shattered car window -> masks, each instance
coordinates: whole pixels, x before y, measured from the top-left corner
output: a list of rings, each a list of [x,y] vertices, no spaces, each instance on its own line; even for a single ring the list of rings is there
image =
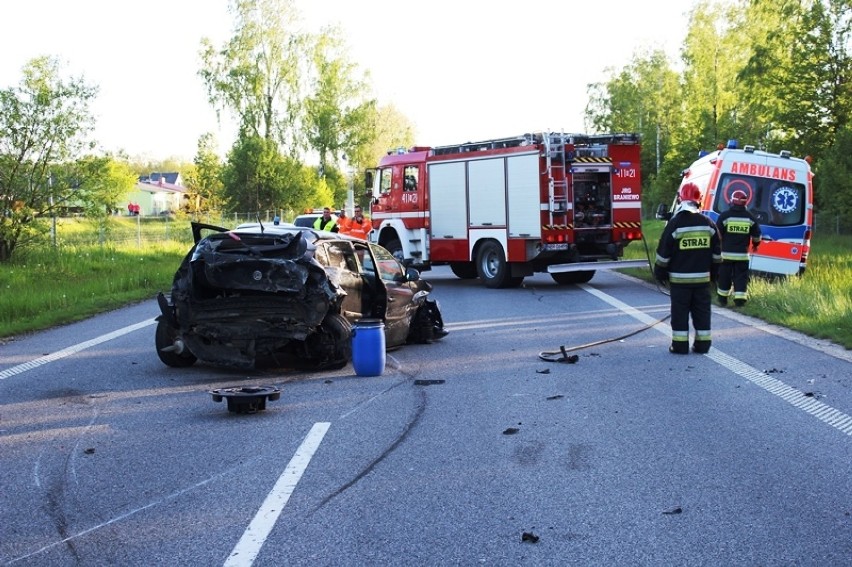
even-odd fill
[[[380,276],[383,280],[390,281],[396,281],[405,276],[405,271],[403,267],[389,251],[382,247],[370,245],[370,248],[377,261]]]

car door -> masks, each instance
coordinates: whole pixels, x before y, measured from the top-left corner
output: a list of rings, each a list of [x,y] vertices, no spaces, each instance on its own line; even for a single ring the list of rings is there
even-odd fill
[[[356,254],[351,242],[339,240],[327,240],[316,245],[315,258],[324,268],[330,280],[345,291],[346,295],[342,301],[341,314],[352,323],[361,318],[371,316],[368,303],[364,301],[364,283]],[[368,307],[365,313],[365,303]]]
[[[371,260],[375,266],[376,280],[386,291],[386,307],[384,315],[386,343],[389,346],[397,346],[405,343],[408,334],[410,322],[416,310],[415,297],[415,291],[407,277],[405,268],[387,249],[375,244],[369,244],[369,250],[371,254]]]

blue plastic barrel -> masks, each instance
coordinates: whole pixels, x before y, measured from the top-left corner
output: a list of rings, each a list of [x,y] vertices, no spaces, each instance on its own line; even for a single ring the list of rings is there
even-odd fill
[[[379,319],[361,319],[355,322],[352,334],[352,362],[355,373],[359,376],[380,376],[384,371],[386,359],[386,345],[383,320]]]

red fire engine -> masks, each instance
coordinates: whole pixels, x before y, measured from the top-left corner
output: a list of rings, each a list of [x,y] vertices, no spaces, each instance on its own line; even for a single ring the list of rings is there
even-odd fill
[[[382,158],[377,168],[366,171],[367,187],[372,193],[371,219],[374,226],[369,238],[389,249],[394,255],[415,268],[427,270],[434,265],[448,265],[459,278],[480,278],[488,288],[518,287],[526,276],[545,271],[559,284],[586,283],[593,277],[595,270],[634,264],[620,259],[628,242],[641,239],[640,147],[637,134],[590,135],[555,133],[534,133],[521,136],[439,147],[417,147],[390,153]]]

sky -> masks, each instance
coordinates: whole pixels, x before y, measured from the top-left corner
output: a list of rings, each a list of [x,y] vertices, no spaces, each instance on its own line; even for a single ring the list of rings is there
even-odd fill
[[[584,132],[583,115],[588,98],[587,84],[606,80],[610,69],[620,69],[640,50],[661,48],[675,61],[685,36],[687,13],[692,3],[687,0],[580,2],[565,0],[431,0],[425,3],[402,0],[295,0],[306,30],[315,31],[330,24],[341,27],[351,61],[368,74],[373,94],[380,104],[392,104],[415,125],[417,145],[435,146],[513,136],[536,131]],[[234,131],[227,120],[221,124],[208,102],[200,76],[200,40],[206,36],[218,47],[230,37],[234,25],[225,0],[147,0],[140,2],[108,0],[17,0],[0,2],[0,90],[19,85],[24,65],[33,58],[49,54],[60,61],[63,76],[80,76],[100,90],[91,108],[97,124],[94,136],[103,150],[153,160],[172,158],[192,161],[200,135],[212,131],[224,152],[233,142]]]

